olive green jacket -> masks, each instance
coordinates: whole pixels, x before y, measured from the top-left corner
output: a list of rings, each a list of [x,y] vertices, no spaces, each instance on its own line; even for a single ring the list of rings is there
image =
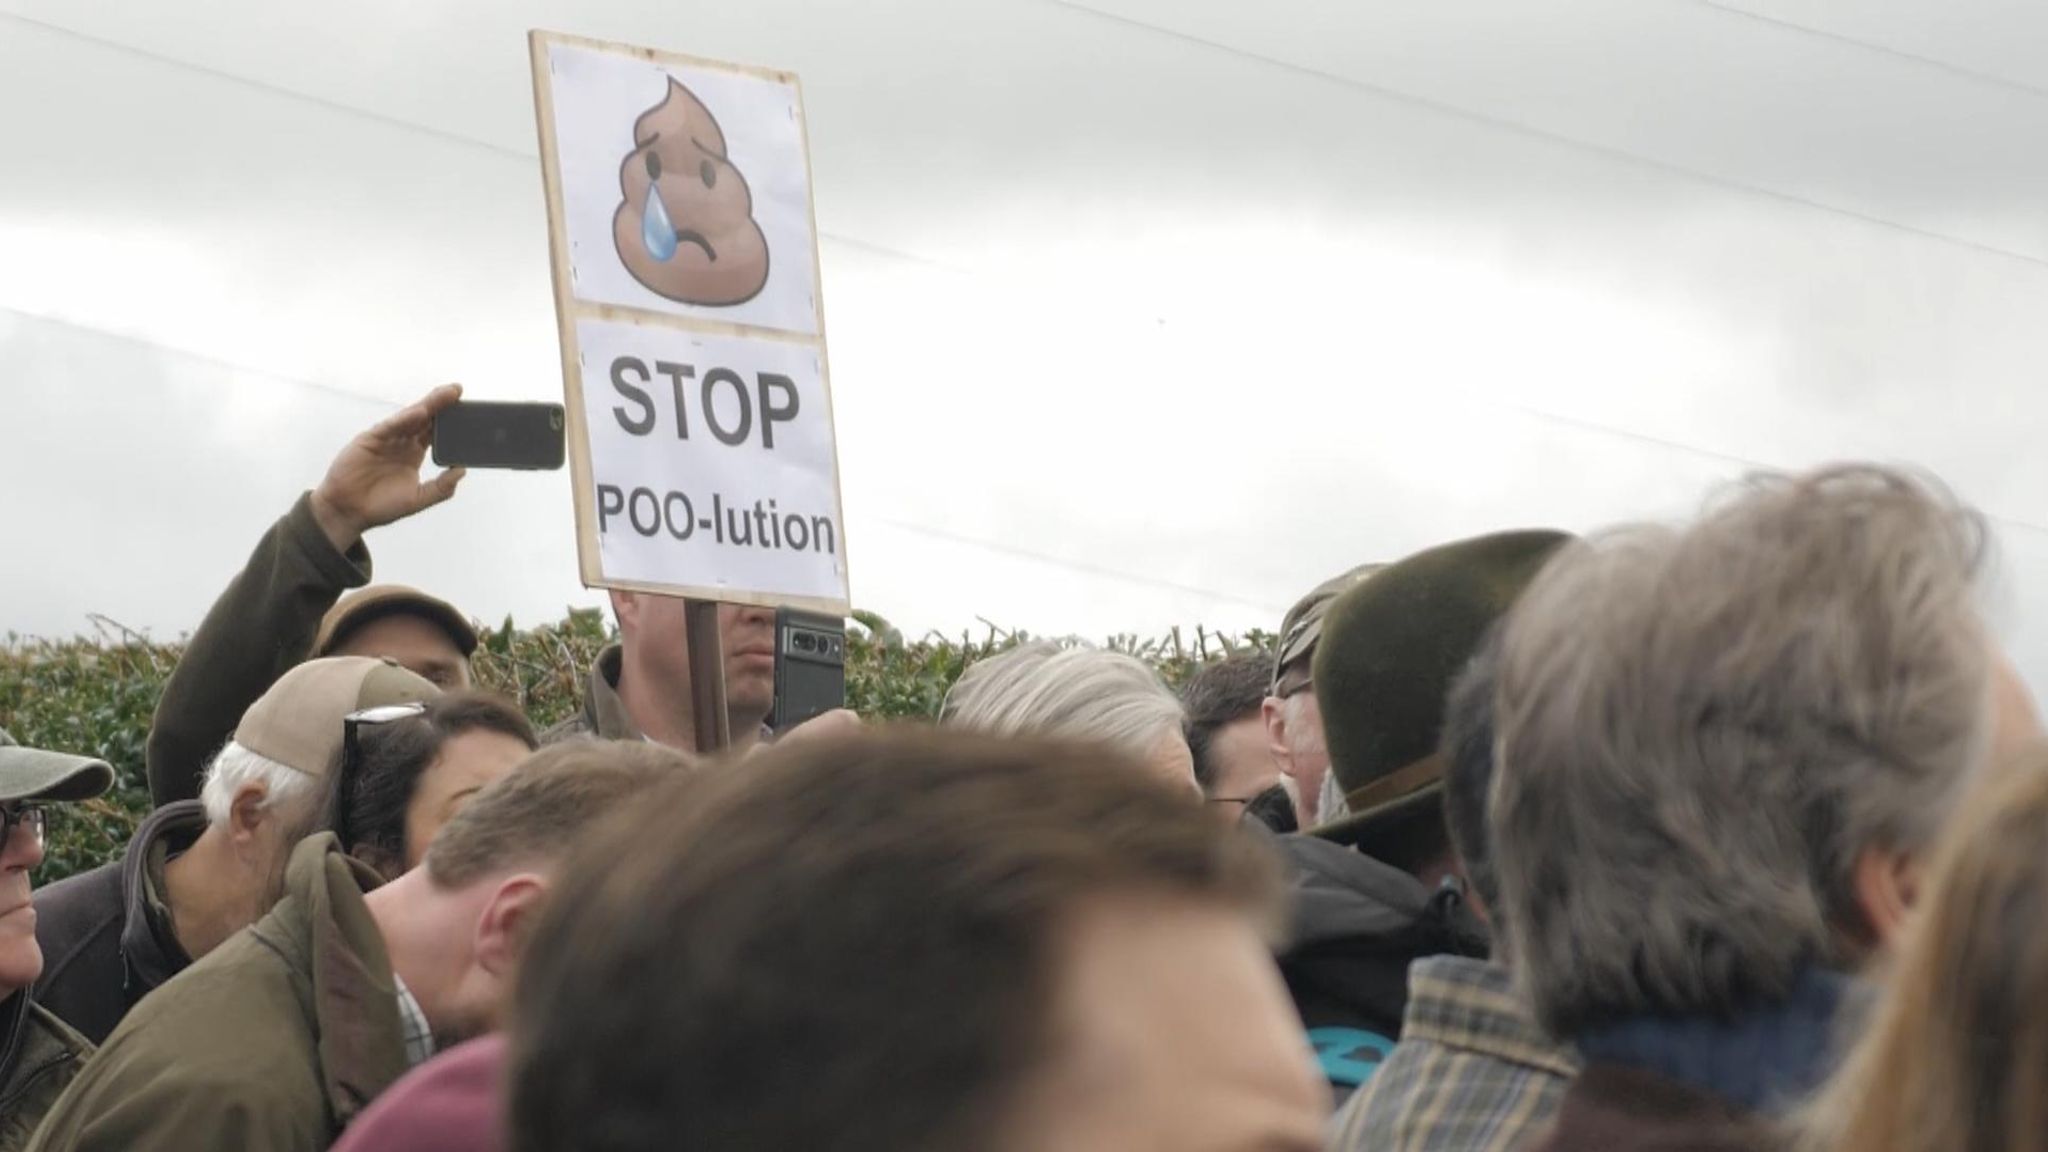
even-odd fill
[[[393,973],[380,932],[362,895],[379,882],[368,868],[343,855],[333,834],[322,833],[299,844],[287,868],[285,898],[268,914],[141,1000],[51,1110],[30,1152],[321,1152],[335,1141],[346,1124],[408,1068]]]
[[[20,991],[0,1006],[0,1037],[4,1037],[4,1055],[0,1055],[0,1152],[19,1152],[28,1147],[33,1132],[92,1054],[92,1044],[33,1001],[27,991]]]
[[[322,618],[346,590],[366,584],[371,576],[371,556],[360,541],[345,554],[337,551],[313,517],[309,492],[261,538],[246,564],[211,607],[167,681],[152,720],[144,757],[154,806],[197,797],[205,766],[230,736],[246,710],[286,672],[307,659]]]

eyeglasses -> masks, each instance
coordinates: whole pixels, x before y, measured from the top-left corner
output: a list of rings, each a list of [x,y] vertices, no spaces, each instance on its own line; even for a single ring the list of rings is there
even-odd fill
[[[342,759],[336,784],[341,803],[335,805],[333,830],[346,852],[350,847],[350,830],[347,826],[347,813],[361,755],[359,734],[362,727],[380,725],[425,715],[425,703],[413,702],[377,707],[358,711],[344,716],[344,738]]]
[[[38,844],[43,843],[46,827],[46,812],[42,806],[30,804],[15,804],[0,807],[0,852],[4,852],[17,826],[26,830]]]

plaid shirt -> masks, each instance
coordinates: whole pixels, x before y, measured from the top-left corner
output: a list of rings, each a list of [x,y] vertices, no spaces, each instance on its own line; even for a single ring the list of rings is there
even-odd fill
[[[393,978],[407,1062],[409,1067],[419,1067],[435,1054],[435,1045],[430,1026],[419,1003],[403,981],[394,973]]]
[[[1373,1078],[1334,1118],[1328,1148],[1338,1152],[1512,1152],[1534,1136],[1551,1117],[1580,1062],[1576,1053],[1544,1036],[1511,988],[1507,971],[1486,961],[1450,956],[1420,959],[1410,968],[1409,993],[1401,1038]]]

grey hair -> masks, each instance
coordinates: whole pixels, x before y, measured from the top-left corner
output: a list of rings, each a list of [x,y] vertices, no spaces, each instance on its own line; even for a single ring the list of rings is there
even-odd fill
[[[1181,703],[1146,663],[1115,651],[1041,641],[1028,643],[980,661],[966,670],[948,693],[940,713],[941,725],[1001,734],[1024,734],[1104,743],[1144,760],[1156,754],[1162,741],[1182,733],[1184,711]]]
[[[209,766],[199,795],[210,824],[225,825],[229,820],[236,793],[248,783],[262,783],[267,793],[258,810],[279,810],[294,818],[307,816],[318,797],[318,778],[249,750],[231,740],[220,751]]]
[[[1753,477],[1689,528],[1625,527],[1560,551],[1510,613],[1495,703],[1501,771],[1492,785],[1489,814],[1513,967],[1543,1024],[1561,1035],[1636,1014],[1713,1014],[1782,998],[1807,963],[1849,959],[1868,928],[1854,893],[1855,862],[1866,848],[1922,852],[1990,753],[1993,655],[1973,594],[1987,539],[1983,521],[1930,478],[1873,466],[1842,466],[1796,477]]]

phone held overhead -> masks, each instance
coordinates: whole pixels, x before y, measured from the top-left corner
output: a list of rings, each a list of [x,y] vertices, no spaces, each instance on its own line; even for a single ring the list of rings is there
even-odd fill
[[[440,412],[435,418],[432,453],[434,462],[441,467],[524,470],[556,470],[564,466],[564,410],[561,404],[462,401]]]

